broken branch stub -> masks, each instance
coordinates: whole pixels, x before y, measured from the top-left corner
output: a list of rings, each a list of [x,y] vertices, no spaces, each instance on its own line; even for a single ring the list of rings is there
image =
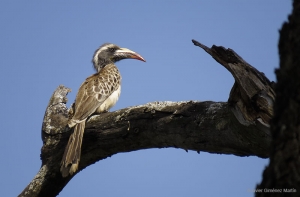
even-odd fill
[[[238,55],[234,50],[230,49],[226,49],[221,46],[216,46],[214,45],[210,48],[202,44],[195,40],[192,40],[193,44],[203,49],[215,59],[219,63],[222,65],[231,73],[235,80],[235,82],[229,96],[228,103],[231,107],[236,117],[240,123],[245,125],[256,124],[260,124],[265,127],[269,127],[269,122],[273,115],[273,105],[275,98],[275,93],[273,89],[273,82],[271,82],[265,77],[264,73],[260,72],[249,64]]]
[[[211,49],[193,40],[196,45],[201,47],[232,73],[236,81],[230,94],[228,102],[214,102],[210,101],[202,102],[191,101],[173,102],[155,102],[92,116],[87,121],[83,141],[79,171],[71,176],[63,178],[60,172],[60,162],[72,129],[68,128],[67,122],[72,113],[72,109],[68,110],[66,106],[66,95],[71,90],[60,85],[56,90],[51,98],[45,113],[42,129],[43,146],[41,152],[42,168],[20,195],[20,197],[35,196],[51,197],[56,196],[75,175],[83,169],[92,164],[115,154],[151,148],[164,148],[168,147],[222,154],[231,154],[241,156],[249,156],[253,155],[265,158],[269,156],[269,149],[271,142],[271,137],[268,125],[269,119],[273,116],[272,106],[275,96],[269,80],[262,74],[248,64],[232,50],[214,46]]]

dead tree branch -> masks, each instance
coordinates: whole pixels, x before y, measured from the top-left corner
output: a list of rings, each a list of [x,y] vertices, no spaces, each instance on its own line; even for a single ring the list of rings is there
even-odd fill
[[[231,91],[228,102],[197,102],[193,101],[183,102],[154,102],[139,106],[131,107],[113,112],[91,116],[87,122],[83,140],[82,153],[79,171],[96,162],[121,152],[127,152],[151,148],[163,148],[172,147],[186,150],[203,151],[212,153],[231,154],[239,156],[248,156],[252,155],[264,158],[268,157],[271,140],[269,129],[269,121],[273,114],[272,107],[275,95],[271,83],[265,76],[247,63],[232,50],[214,46],[209,48],[194,40],[194,44],[202,48],[227,69],[235,79],[235,83]],[[74,175],[66,178],[62,177],[59,170],[61,158],[70,133],[66,125],[69,113],[66,104],[66,95],[70,90],[60,85],[51,98],[45,114],[42,130],[44,144],[41,151],[42,167],[32,181],[19,196],[39,196],[48,197],[57,195]]]

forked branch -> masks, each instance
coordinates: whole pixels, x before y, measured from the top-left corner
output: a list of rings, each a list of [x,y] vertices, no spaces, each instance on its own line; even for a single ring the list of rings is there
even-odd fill
[[[239,156],[256,156],[264,158],[268,157],[271,138],[269,130],[269,121],[273,114],[272,107],[275,95],[272,87],[272,83],[261,73],[247,63],[232,50],[214,46],[209,48],[194,40],[194,44],[202,48],[227,69],[235,79],[235,83],[231,91],[228,102],[198,102],[194,101],[180,102],[155,102],[119,110],[90,117],[87,122],[83,140],[82,153],[79,171],[100,160],[121,152],[127,152],[151,148],[180,148],[186,150],[203,151],[212,153],[231,154]],[[42,133],[44,143],[41,154],[42,166],[39,172],[19,196],[41,196],[45,197],[56,196],[75,175],[63,178],[59,172],[61,158],[66,144],[71,131],[66,125],[69,113],[66,104],[66,95],[70,90],[60,85],[51,98],[44,117]]]

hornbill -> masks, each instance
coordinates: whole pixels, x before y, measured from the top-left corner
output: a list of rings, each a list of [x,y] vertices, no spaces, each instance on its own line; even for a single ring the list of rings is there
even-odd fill
[[[62,158],[60,171],[61,171],[63,177],[71,175],[77,171],[80,159],[82,140],[85,127],[85,123],[88,117],[95,113],[100,113],[107,112],[110,108],[114,106],[119,98],[121,89],[121,76],[118,69],[114,63],[123,59],[137,59],[145,62],[145,59],[137,53],[125,48],[121,48],[115,44],[105,43],[95,51],[92,61],[96,73],[89,77],[81,84],[76,97],[73,117],[69,120],[68,125],[70,128],[74,127],[74,131],[70,136]]]

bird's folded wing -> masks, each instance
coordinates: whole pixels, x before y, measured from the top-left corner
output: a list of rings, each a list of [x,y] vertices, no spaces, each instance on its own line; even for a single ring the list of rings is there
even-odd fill
[[[84,120],[94,113],[98,107],[100,107],[103,102],[115,91],[118,89],[120,81],[120,77],[118,74],[112,75],[112,73],[105,73],[101,72],[93,75],[87,78],[83,83],[79,89],[76,99],[75,106],[75,113],[72,119],[79,121]],[[118,73],[118,69],[114,72]]]

